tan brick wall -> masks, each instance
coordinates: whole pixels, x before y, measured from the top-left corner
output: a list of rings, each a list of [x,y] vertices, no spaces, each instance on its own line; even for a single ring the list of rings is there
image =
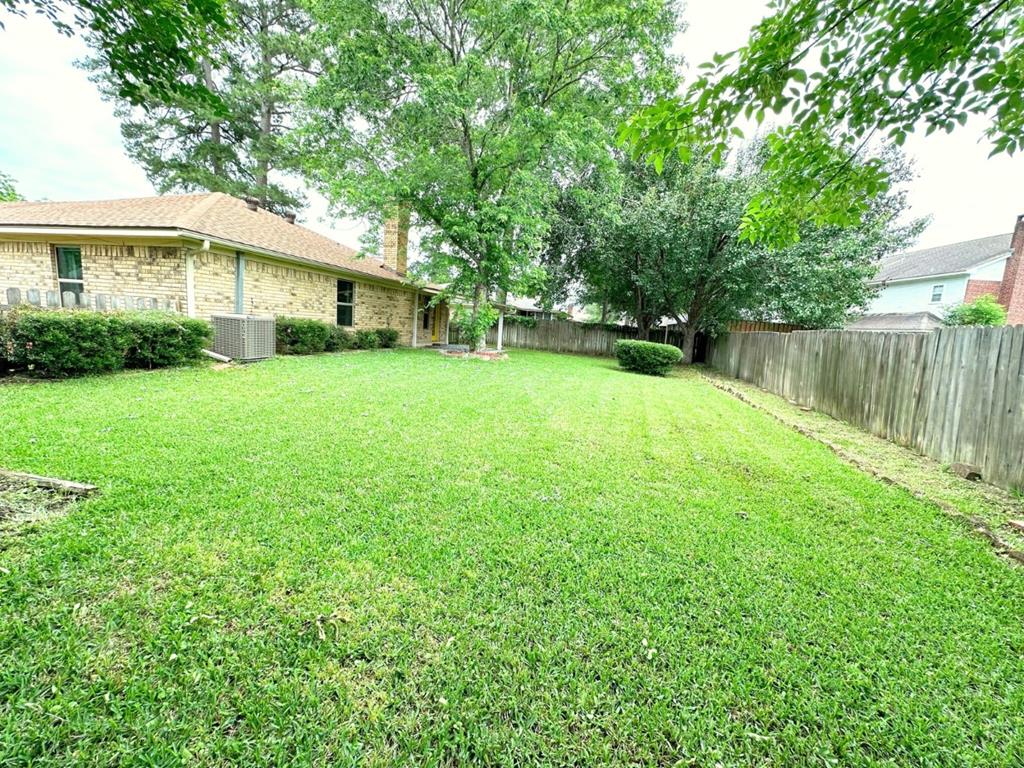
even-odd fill
[[[399,343],[406,346],[412,343],[413,304],[415,295],[413,291],[395,287],[353,281],[355,285],[354,329],[358,330],[391,327],[399,331]]]
[[[51,247],[46,242],[0,241],[0,293],[5,295],[7,288],[14,287],[23,291],[34,288],[43,291],[57,289]]]
[[[308,318],[334,323],[336,318],[336,278],[330,274],[262,261],[247,257],[245,268],[244,303],[247,313]]]
[[[233,255],[200,251],[189,251],[194,259],[194,273],[196,316],[207,320],[214,314],[234,313],[235,307],[235,259]]]
[[[84,290],[88,292],[154,298],[176,302],[182,312],[185,308],[185,265],[183,249],[178,247],[134,245],[86,244],[81,244]]]
[[[113,245],[83,242],[72,244],[81,249],[83,279],[85,292],[113,295],[127,295],[176,301],[184,308],[185,292],[185,275],[182,249],[177,247],[134,245]],[[0,292],[14,286],[24,290],[35,288],[45,291],[57,289],[56,270],[52,245],[46,242],[34,241],[0,241]]]

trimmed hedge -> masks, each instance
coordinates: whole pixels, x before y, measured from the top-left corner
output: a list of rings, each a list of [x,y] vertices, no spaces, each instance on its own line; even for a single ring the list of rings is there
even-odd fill
[[[276,320],[276,342],[277,352],[281,354],[303,355],[318,354],[326,350],[332,331],[332,326],[317,320],[299,318],[279,317]]]
[[[212,344],[212,327],[208,322],[194,318],[183,317],[168,313],[152,312],[143,312],[121,316],[132,340],[128,350],[125,365],[130,368],[152,368],[172,366],[199,360],[203,357],[203,350]]]
[[[381,340],[376,330],[359,330],[355,332],[355,341],[354,348],[363,350],[376,349],[381,346]]]
[[[168,313],[146,312],[106,313],[81,310],[54,310],[18,309],[0,316],[0,353],[5,371],[25,372],[36,376],[56,378],[116,371],[126,368],[148,368],[187,364],[201,359],[202,351],[212,336],[212,328],[204,321],[179,317]]]
[[[650,375],[664,376],[682,359],[682,352],[676,347],[665,344],[637,340],[619,339],[615,345],[615,352],[617,360],[622,368]]]
[[[398,330],[388,327],[375,330],[379,340],[380,347],[385,348],[393,348],[397,346],[399,338]]]
[[[276,322],[277,353],[282,354],[307,355],[356,349],[362,350],[394,347],[398,345],[399,333],[393,328],[365,329],[352,332],[342,327],[311,319],[279,317]]]
[[[349,350],[354,348],[355,342],[354,335],[341,326],[331,326],[331,332],[326,347],[326,352],[333,352]]]

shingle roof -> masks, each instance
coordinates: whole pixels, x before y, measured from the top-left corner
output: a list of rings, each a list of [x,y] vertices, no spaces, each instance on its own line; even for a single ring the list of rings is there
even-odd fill
[[[276,253],[361,273],[381,279],[402,282],[410,282],[395,271],[374,260],[359,258],[356,251],[297,224],[291,224],[281,217],[262,209],[249,210],[244,201],[222,193],[208,193],[96,201],[56,202],[35,202],[25,201],[0,203],[0,231],[6,226],[28,226],[105,228],[175,229]]]
[[[925,311],[913,313],[884,313],[866,314],[846,326],[846,330],[861,331],[914,331],[921,332],[934,330],[942,325],[941,318],[930,312]]]
[[[934,275],[956,274],[965,272],[998,256],[1008,254],[1013,233],[1008,233],[936,247],[891,255],[882,259],[875,282],[904,279]]]

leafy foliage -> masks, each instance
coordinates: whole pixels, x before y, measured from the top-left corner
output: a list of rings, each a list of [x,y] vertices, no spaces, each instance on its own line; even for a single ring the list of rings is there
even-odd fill
[[[128,367],[150,368],[194,363],[201,358],[203,349],[213,334],[208,322],[154,312],[106,313],[78,310],[53,310],[19,309],[4,314],[0,319],[0,353],[10,368],[37,376],[55,378],[112,372]]]
[[[921,228],[921,221],[904,227],[897,222],[907,204],[900,190],[875,198],[863,223],[854,229],[801,227],[802,241],[785,249],[774,249],[742,239],[743,218],[751,200],[761,194],[765,178],[763,146],[755,145],[742,154],[732,167],[700,158],[685,164],[670,156],[659,172],[649,164],[624,158],[616,170],[595,172],[580,185],[565,191],[559,204],[560,217],[552,227],[544,262],[553,279],[548,290],[558,300],[570,294],[603,307],[603,315],[623,313],[634,319],[644,339],[660,318],[671,317],[685,327],[684,354],[689,361],[696,332],[718,333],[732,321],[766,319],[817,327],[840,326],[850,311],[865,307],[873,294],[868,282],[881,255],[905,247]],[[895,153],[890,153],[885,164],[900,179],[910,171]]]
[[[472,327],[496,290],[532,295],[541,280],[535,265],[560,180],[603,158],[608,129],[645,98],[668,91],[674,84],[673,60],[665,53],[675,29],[674,5],[667,0],[605,0],[595,3],[567,3],[560,1],[435,3],[422,0],[316,0],[310,10],[320,27],[316,47],[323,51],[322,75],[310,92],[302,142],[309,175],[337,208],[379,224],[393,204],[408,205],[430,276],[449,285],[448,293],[471,299]]]
[[[682,358],[682,352],[675,346],[639,340],[619,339],[615,345],[615,354],[620,366],[626,369],[649,375],[665,376]]]
[[[498,318],[500,310],[485,302],[476,307],[468,307],[462,304],[455,305],[451,321],[458,330],[459,338],[469,345],[471,349],[478,349],[482,347],[488,330]]]
[[[302,355],[317,354],[325,352],[332,337],[332,326],[327,323],[318,320],[302,318],[278,317],[276,321],[276,337],[278,353]]]
[[[639,113],[621,129],[620,138],[660,168],[670,154],[677,153],[685,160],[702,151],[723,157],[732,138],[742,134],[738,121],[786,118],[791,124],[770,133],[765,190],[749,202],[743,224],[743,238],[781,246],[795,242],[805,220],[824,226],[850,226],[868,215],[871,198],[886,191],[891,182],[880,159],[852,162],[876,137],[898,147],[919,123],[934,131],[951,132],[973,115],[985,116],[994,153],[1016,151],[1024,139],[1024,3],[970,0],[826,0],[772,0],[770,14],[752,29],[748,43],[736,52],[716,55],[681,97],[664,100]]]
[[[240,198],[255,197],[263,207],[279,213],[304,207],[304,195],[280,181],[278,172],[295,167],[295,161],[284,141],[291,129],[291,118],[300,78],[309,72],[310,53],[308,37],[311,22],[297,0],[226,0],[232,28],[212,42],[191,81],[217,95],[216,104],[192,93],[142,91],[142,100],[120,96],[117,78],[99,57],[87,64],[106,97],[114,101],[127,154],[142,167],[160,194],[175,191],[220,191]]]
[[[70,35],[76,31],[85,31],[96,52],[97,66],[108,72],[110,85],[118,97],[135,104],[143,104],[155,98],[197,100],[215,107],[216,101],[195,76],[209,43],[229,30],[223,0],[0,0],[0,8],[22,17],[33,11],[49,19],[60,32]]]
[[[139,312],[120,315],[131,339],[126,355],[125,366],[131,368],[155,368],[181,365],[202,359],[202,352],[212,342],[212,327],[207,321],[168,313],[154,312]]]
[[[1002,326],[1006,324],[1007,318],[1007,310],[992,295],[983,295],[970,302],[958,304],[947,309],[943,318],[944,325],[951,326]]]
[[[330,334],[325,346],[325,351],[330,352],[335,352],[348,350],[354,348],[355,340],[353,334],[343,327],[335,325],[330,327]]]
[[[396,329],[388,327],[376,329],[376,332],[381,348],[393,348],[397,346],[399,338],[399,333]]]
[[[17,192],[14,179],[9,175],[0,171],[0,202],[8,202],[22,200],[22,196]]]
[[[361,350],[371,350],[381,348],[381,338],[375,330],[367,329],[363,329],[355,331],[354,338],[354,348]]]

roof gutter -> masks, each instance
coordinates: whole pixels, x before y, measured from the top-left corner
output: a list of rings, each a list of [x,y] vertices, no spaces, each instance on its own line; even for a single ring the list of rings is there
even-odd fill
[[[961,272],[943,273],[915,276],[911,277],[886,279],[869,281],[869,285],[878,286],[885,286],[894,283],[898,283],[911,282],[941,278],[967,276],[971,275],[969,271],[959,271]]]

